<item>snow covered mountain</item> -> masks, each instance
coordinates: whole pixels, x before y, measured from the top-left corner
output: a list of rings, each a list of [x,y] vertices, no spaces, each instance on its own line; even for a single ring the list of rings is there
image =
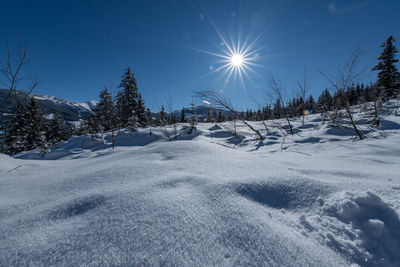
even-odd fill
[[[186,124],[178,124],[177,137],[168,138],[165,132],[174,128],[145,128],[132,133],[124,129],[116,135],[115,149],[111,149],[111,133],[105,133],[102,140],[92,140],[90,136],[73,137],[53,148],[44,158],[39,151],[24,152],[13,158],[0,154],[0,265],[9,266],[31,265],[36,266],[235,266],[400,266],[400,117],[399,100],[385,103],[380,119],[382,125],[373,129],[368,123],[368,106],[353,107],[354,117],[366,139],[358,141],[344,116],[339,117],[336,124],[325,122],[321,114],[308,115],[303,125],[300,118],[292,120],[295,135],[284,135],[287,126],[285,120],[267,121],[268,133],[262,122],[249,122],[265,136],[265,140],[260,140],[242,123],[225,122],[220,124],[202,123],[194,133],[186,134]]]
[[[91,114],[94,107],[97,103],[97,101],[81,102],[67,100],[59,98],[52,96],[40,96],[31,94],[29,97],[34,97],[37,101],[38,105],[42,112],[44,112],[47,117],[52,116],[52,114],[58,113],[62,116],[64,120],[72,122],[73,121],[77,121],[82,118]],[[13,99],[9,99],[4,107],[0,111],[0,113],[9,113],[13,106]],[[8,94],[8,90],[0,89],[0,102],[1,104]],[[25,97],[26,93],[18,90],[17,95],[21,102]]]
[[[94,101],[82,102],[67,100],[59,98],[53,96],[43,95],[32,95],[36,99],[40,109],[44,112],[47,117],[49,117],[58,112],[62,116],[64,120],[71,122],[76,121],[89,115],[93,112],[94,107],[97,105],[98,101]],[[209,111],[221,112],[226,117],[230,116],[228,111],[219,109],[205,105],[195,106],[194,111],[199,121],[204,121],[207,117]],[[6,102],[6,104],[0,111],[0,113],[10,113],[13,106],[13,102],[14,101],[10,100]],[[8,93],[8,90],[0,89],[0,104],[5,99]],[[192,113],[192,108],[185,107],[185,116],[188,120]],[[17,93],[20,100],[24,99],[26,93],[19,91]],[[181,111],[181,109],[172,112],[179,118]],[[157,117],[158,112],[153,112],[154,116]]]

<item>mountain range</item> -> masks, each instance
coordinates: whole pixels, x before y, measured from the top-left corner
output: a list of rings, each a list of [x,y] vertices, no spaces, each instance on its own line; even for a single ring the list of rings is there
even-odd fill
[[[29,101],[31,97],[35,97],[39,108],[44,114],[46,118],[50,118],[57,113],[67,122],[72,122],[79,121],[79,119],[85,118],[91,115],[95,106],[96,106],[98,102],[94,100],[86,102],[73,101],[47,95],[42,95],[28,94],[22,91],[17,91],[17,97],[20,102]],[[199,121],[204,121],[209,111],[221,112],[225,117],[229,117],[229,112],[221,109],[215,108],[209,105],[201,105],[193,108],[189,107],[184,109],[186,118],[189,118],[194,111]],[[11,113],[16,100],[14,97],[7,100],[4,106],[0,110],[0,114],[4,114]],[[7,96],[9,91],[5,89],[0,89],[0,103],[2,103]],[[173,111],[173,114],[179,117],[181,112],[181,109]],[[4,120],[4,116],[0,116],[0,126]],[[153,112],[153,116],[157,117],[158,112]]]

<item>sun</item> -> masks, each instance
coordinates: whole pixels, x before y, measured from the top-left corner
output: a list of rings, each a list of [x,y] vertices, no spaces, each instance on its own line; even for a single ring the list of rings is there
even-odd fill
[[[256,71],[256,68],[264,68],[264,66],[255,62],[263,60],[259,53],[265,46],[258,47],[257,42],[262,37],[263,31],[256,38],[251,41],[248,36],[244,41],[239,36],[236,41],[231,35],[230,39],[225,38],[217,29],[217,32],[222,40],[221,45],[221,53],[209,52],[205,50],[198,50],[198,51],[219,57],[219,61],[221,65],[216,68],[212,68],[208,75],[215,73],[219,73],[219,77],[217,81],[224,77],[224,84],[220,91],[223,91],[228,85],[232,78],[239,81],[245,93],[247,94],[247,90],[245,84],[245,79],[249,80],[250,82],[254,84],[249,74],[252,73],[262,79],[264,78]]]
[[[245,84],[245,80],[247,80],[257,87],[257,84],[253,81],[251,76],[256,76],[263,81],[264,77],[255,69],[262,68],[267,68],[264,63],[261,65],[257,63],[266,59],[265,54],[263,57],[260,53],[267,46],[258,44],[268,27],[266,27],[253,38],[249,32],[245,38],[242,38],[243,34],[238,30],[236,39],[232,34],[233,30],[230,30],[225,34],[220,30],[210,16],[206,15],[220,39],[219,53],[196,48],[192,48],[193,50],[210,55],[215,56],[219,58],[217,65],[209,65],[209,71],[205,76],[218,73],[218,77],[216,81],[223,79],[224,82],[219,91],[223,92],[228,85],[233,80],[239,81],[246,95],[247,91]]]
[[[230,64],[235,67],[241,67],[244,63],[244,59],[243,55],[239,54],[233,54],[230,58]]]

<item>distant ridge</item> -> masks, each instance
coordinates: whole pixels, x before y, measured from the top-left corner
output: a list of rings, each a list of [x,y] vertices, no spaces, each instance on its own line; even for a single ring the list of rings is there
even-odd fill
[[[52,96],[45,95],[41,96],[39,95],[30,94],[25,101],[29,101],[32,96],[37,100],[38,105],[40,109],[44,113],[46,117],[50,117],[54,114],[59,113],[64,120],[68,122],[79,121],[79,119],[84,118],[92,114],[93,110],[97,103],[97,101],[80,102],[76,101],[67,100],[60,98]],[[5,104],[0,111],[3,114],[11,112],[14,104],[15,98],[10,98],[12,99],[7,100]],[[8,90],[4,89],[0,89],[0,104],[6,98],[8,94]],[[17,91],[17,97],[21,102],[25,98],[26,92],[21,91]]]

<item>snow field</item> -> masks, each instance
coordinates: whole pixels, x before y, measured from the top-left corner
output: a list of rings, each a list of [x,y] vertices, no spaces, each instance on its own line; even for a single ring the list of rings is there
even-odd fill
[[[84,266],[88,265],[149,266],[261,266],[399,266],[400,236],[400,176],[400,121],[396,109],[388,107],[379,129],[369,128],[366,124],[361,127],[368,138],[362,141],[356,141],[350,129],[322,123],[322,116],[318,114],[308,116],[303,126],[299,119],[293,121],[296,135],[283,137],[278,128],[270,126],[266,140],[260,142],[243,124],[237,123],[237,135],[232,135],[233,123],[218,124],[198,124],[198,131],[189,136],[181,129],[176,139],[167,140],[160,129],[153,129],[150,137],[148,128],[132,133],[122,130],[117,137],[115,150],[110,149],[110,133],[104,136],[105,143],[86,137],[74,137],[60,144],[44,157],[37,151],[24,152],[15,158],[0,155],[0,253],[0,266]],[[258,129],[263,129],[262,122],[253,122]],[[276,122],[285,127],[283,120]]]

